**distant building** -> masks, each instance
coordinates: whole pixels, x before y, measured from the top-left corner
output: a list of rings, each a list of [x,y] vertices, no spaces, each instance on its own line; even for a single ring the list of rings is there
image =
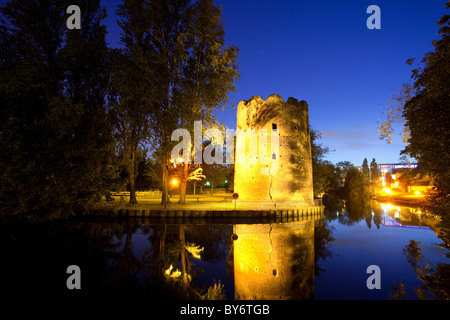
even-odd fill
[[[418,165],[415,163],[408,164],[404,163],[395,163],[393,164],[378,164],[378,168],[379,186],[382,188],[388,187],[389,188],[399,188],[399,182],[396,176],[395,171],[398,169],[416,169]],[[394,181],[389,183],[389,175]]]
[[[398,189],[403,192],[426,192],[433,187],[433,183],[431,177],[419,175],[418,172],[414,174],[414,170],[419,166],[415,163],[408,164],[402,163],[396,163],[394,164],[382,164],[378,165],[379,179],[379,184],[380,188],[385,188]]]

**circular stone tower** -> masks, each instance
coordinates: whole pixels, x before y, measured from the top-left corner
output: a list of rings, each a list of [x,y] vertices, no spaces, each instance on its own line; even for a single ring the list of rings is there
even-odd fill
[[[249,153],[249,145],[253,143],[247,134],[245,138],[245,153],[245,162],[236,152],[235,165],[234,192],[239,193],[239,201],[256,201],[284,205],[291,207],[314,206],[312,170],[308,104],[291,97],[285,102],[281,96],[273,94],[264,101],[261,97],[256,96],[247,101],[242,101],[238,104],[237,117],[237,132],[252,129],[256,130],[258,156],[252,162]],[[279,154],[271,154],[273,140],[272,135],[275,129],[278,131]],[[267,129],[267,144],[261,146],[259,142],[261,137],[258,133],[262,129]],[[268,154],[271,163],[262,163],[262,156]],[[239,149],[239,139],[236,139],[236,149]]]

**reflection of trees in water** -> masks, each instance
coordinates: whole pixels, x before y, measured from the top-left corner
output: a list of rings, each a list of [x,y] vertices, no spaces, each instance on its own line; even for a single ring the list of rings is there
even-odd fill
[[[153,288],[158,294],[158,298],[175,299],[221,299],[225,298],[224,289],[221,283],[214,283],[210,285],[198,286],[194,284],[195,280],[204,270],[195,266],[193,259],[199,259],[201,253],[201,260],[210,262],[219,261],[225,256],[225,250],[219,250],[214,253],[209,247],[217,248],[221,247],[220,243],[224,243],[227,234],[222,232],[212,232],[203,228],[203,232],[196,232],[196,227],[181,225],[162,225],[156,227],[156,231],[149,238],[151,245],[147,248],[143,259],[146,265],[149,270],[148,274],[153,275],[157,275],[153,280]]]
[[[450,264],[440,263],[437,264],[436,270],[433,270],[427,263],[423,262],[423,257],[422,250],[419,246],[424,244],[410,239],[410,243],[403,248],[403,253],[406,257],[408,262],[414,269],[417,277],[420,281],[421,285],[414,288],[414,293],[420,300],[429,299],[447,300],[450,299]],[[404,285],[401,281],[398,281],[398,286],[392,285],[390,297],[392,299],[409,299]]]
[[[136,230],[136,227],[130,224],[123,224],[119,232],[114,235],[120,239],[125,238],[124,245],[122,250],[116,250],[110,253],[110,263],[111,267],[109,271],[110,275],[109,280],[107,283],[107,293],[113,295],[121,294],[128,295],[137,295],[143,292],[142,291],[137,278],[137,273],[140,267],[140,261],[135,256],[133,252],[133,246],[132,237]],[[116,241],[118,247],[121,243],[121,241]]]
[[[226,254],[226,240],[231,232],[230,226],[228,234],[218,226],[205,227],[178,225],[168,225],[162,224],[153,226],[143,225],[127,225],[122,233],[117,235],[119,242],[123,244],[123,248],[111,255],[112,260],[111,265],[112,277],[108,286],[107,291],[113,294],[124,295],[145,295],[157,299],[224,299],[223,285],[219,282],[201,286],[195,286],[195,279],[205,271],[195,265],[195,259],[201,256],[202,260],[214,263],[220,261]],[[141,258],[137,259],[134,255],[132,236],[136,232],[148,235],[148,244],[144,250]]]
[[[372,200],[368,197],[349,198],[343,204],[339,198],[330,196],[327,202],[325,210],[325,215],[328,220],[332,220],[337,219],[340,224],[347,225],[353,225],[364,219],[369,229],[372,228],[372,224],[375,224],[376,228],[379,229],[382,221],[382,214],[380,204],[377,202]]]
[[[371,228],[372,213],[370,200],[365,198],[359,198],[356,200],[349,199],[346,203],[346,210],[348,221],[347,219],[347,224],[352,225],[350,224],[355,224],[362,220],[365,220],[368,227]]]
[[[215,283],[201,287],[193,286],[193,279],[204,270],[194,266],[191,260],[201,246],[206,248],[209,244],[215,248],[223,246],[225,250],[218,250],[216,255],[208,250],[204,258],[216,261],[226,256],[226,239],[232,233],[218,232],[215,236],[206,231],[204,237],[199,233],[196,237],[200,244],[196,244],[191,239],[183,238],[185,226],[176,226],[176,232],[169,232],[172,227],[165,225],[150,226],[116,221],[101,222],[73,221],[50,221],[39,223],[0,223],[0,245],[2,249],[2,262],[0,266],[0,278],[2,285],[2,290],[6,290],[10,296],[71,296],[75,295],[90,296],[146,296],[157,299],[170,298],[223,298],[223,286]],[[81,290],[68,290],[66,286],[67,277],[66,268],[73,263],[81,268]],[[185,276],[182,282],[174,281],[165,274],[170,265],[181,270]],[[136,242],[146,240],[145,235],[149,241],[144,244],[144,250],[138,251],[143,243]]]
[[[202,261],[214,264],[225,260],[227,265],[226,273],[232,278],[234,271],[232,229],[231,225],[190,226],[178,225],[144,225],[119,221],[75,221],[71,222],[66,220],[41,223],[0,224],[0,245],[2,249],[2,262],[0,266],[2,289],[8,291],[12,295],[42,295],[47,293],[57,296],[65,295],[102,296],[144,296],[155,299],[225,299],[223,284],[212,281],[201,286],[195,284],[197,277],[204,272],[199,266],[194,256],[200,254]],[[293,276],[292,288],[304,287],[302,273],[306,248],[303,241],[295,234],[286,240],[293,251],[289,261]],[[324,259],[331,256],[326,244],[332,240],[331,232],[325,224],[317,224],[314,239],[314,263],[320,258]],[[66,272],[67,267],[74,264],[81,268],[81,290],[68,290],[65,285],[68,276]],[[315,274],[321,273],[316,267]]]
[[[313,270],[310,277],[308,274],[309,268],[315,262],[309,261],[309,253],[310,249],[309,244],[303,235],[299,234],[291,233],[286,241],[286,245],[291,247],[291,255],[287,255],[286,263],[290,265],[292,277],[288,290],[291,296],[295,297],[298,299],[312,299],[313,296],[314,284]]]
[[[112,241],[113,237],[122,232],[121,224],[111,223],[106,224],[83,222],[71,223],[67,221],[51,221],[36,223],[28,223],[24,221],[0,224],[0,246],[2,250],[2,261],[0,269],[2,288],[11,297],[19,294],[23,298],[28,296],[33,297],[76,295],[98,295],[104,293],[104,285],[108,282],[109,272],[108,261],[118,248],[118,244]],[[68,290],[66,286],[67,275],[66,270],[68,266],[73,264],[78,265],[81,270],[81,280],[82,290]]]
[[[332,236],[332,231],[333,233],[334,228],[329,226],[326,220],[322,220],[315,226],[314,231],[314,266],[315,264],[314,275],[319,276],[324,274],[325,270],[321,268],[318,263],[319,259],[321,259],[324,261],[332,257],[332,253],[329,249],[330,243],[335,240]]]
[[[434,271],[428,264],[423,262],[423,255],[420,247],[421,243],[413,240],[411,240],[409,244],[404,248],[403,252],[406,257],[409,264],[414,268],[417,277],[422,284],[414,289],[414,294],[416,298],[423,299],[450,299],[450,264],[438,263]],[[373,223],[379,229],[382,223],[382,210],[381,203],[374,201],[362,201],[360,197],[357,201],[351,199],[347,200],[346,205],[343,211],[335,214],[337,208],[332,206],[326,208],[326,215],[329,220],[337,219],[339,223],[346,225],[352,225],[358,223],[364,219],[368,227],[371,228]],[[396,286],[391,286],[391,290],[390,299],[408,299],[405,286],[400,280]],[[416,220],[418,217],[410,215],[409,219],[414,223],[420,225]],[[410,212],[402,212],[402,214],[407,214]]]

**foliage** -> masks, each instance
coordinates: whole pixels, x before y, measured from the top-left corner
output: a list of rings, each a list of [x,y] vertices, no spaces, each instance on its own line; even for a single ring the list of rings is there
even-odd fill
[[[214,284],[215,285],[208,287],[207,293],[205,294],[203,298],[206,300],[224,300],[226,299],[226,295],[224,289],[224,285],[220,283],[220,280],[218,283],[214,283]]]
[[[106,14],[97,1],[74,1],[83,8],[81,19],[83,30],[69,30],[65,27],[67,2],[61,1],[18,1],[12,0],[1,6],[0,48],[1,52],[0,67],[0,149],[0,178],[2,182],[0,189],[0,210],[2,214],[24,215],[31,219],[64,217],[86,209],[103,194],[114,175],[114,168],[111,161],[113,149],[110,127],[107,120],[104,101],[108,74],[106,59],[105,27],[100,24]]]
[[[206,179],[206,177],[207,176],[203,175],[203,170],[200,166],[189,173],[189,175],[187,179],[188,183],[190,181],[194,181],[199,182]]]
[[[438,263],[435,271],[428,264],[423,262],[423,257],[422,250],[419,246],[424,244],[410,239],[410,243],[404,247],[403,252],[406,257],[408,262],[414,269],[416,273],[417,279],[421,282],[421,286],[415,286],[414,293],[419,299],[424,300],[429,299],[448,300],[450,297],[450,271],[449,264]],[[398,300],[401,299],[407,299],[408,297],[403,283],[399,280],[398,287],[391,286],[392,293],[390,294],[390,298]]]
[[[448,165],[450,158],[450,153],[448,148],[450,135],[450,121],[448,110],[450,103],[450,89],[448,84],[450,80],[450,29],[449,25],[450,15],[444,15],[438,23],[441,27],[438,34],[443,35],[441,39],[432,41],[436,51],[427,53],[422,60],[424,67],[413,70],[414,88],[417,93],[404,104],[403,114],[411,134],[408,140],[408,144],[403,152],[417,159],[420,171],[428,173],[433,179],[443,205],[447,207],[450,200],[450,169]],[[442,217],[448,220],[448,213]],[[446,6],[450,9],[450,0]]]
[[[342,175],[345,177],[347,173],[350,169],[354,167],[354,165],[349,161],[341,161],[337,163],[336,162],[336,167],[339,167],[341,170]]]
[[[310,131],[311,149],[312,162],[313,174],[313,181],[314,195],[317,196],[324,193],[329,192],[335,189],[340,175],[339,170],[328,161],[324,160],[324,158],[329,151],[329,147],[324,147],[322,144],[318,143],[318,139],[320,139],[321,135],[319,131],[311,129]]]
[[[420,171],[429,175],[433,178],[436,189],[434,197],[428,198],[433,201],[440,200],[441,204],[433,203],[433,209],[437,209],[445,220],[449,220],[448,210],[438,210],[439,205],[448,208],[450,200],[450,170],[448,166],[450,155],[448,147],[450,134],[450,121],[448,110],[450,103],[450,57],[450,29],[449,25],[450,15],[444,14],[437,24],[441,27],[438,32],[441,38],[433,41],[434,51],[425,54],[421,61],[422,65],[412,70],[413,84],[404,86],[391,113],[388,113],[386,122],[381,128],[382,135],[387,137],[392,136],[390,124],[398,118],[403,116],[404,122],[404,131],[409,133],[403,137],[407,145],[402,152],[403,155],[417,159]],[[411,66],[415,59],[408,59],[407,63]],[[445,6],[450,9],[450,0]]]
[[[154,189],[158,189],[160,185],[160,180],[159,182],[160,174],[159,175],[160,166],[156,162],[151,159],[143,159],[138,165],[137,171],[138,171],[136,179],[136,190],[141,190],[141,191]]]
[[[367,158],[364,158],[362,166],[362,173],[367,176],[370,181],[370,171]]]
[[[214,188],[220,185],[223,185],[225,180],[228,179],[229,170],[228,169],[227,165],[225,165],[213,163],[214,164],[205,164],[203,165],[204,171],[206,178],[210,183],[211,188],[210,191],[212,195],[214,191]]]
[[[381,123],[379,121],[378,131],[380,139],[385,140],[390,144],[393,140],[395,126],[399,125],[403,128],[400,134],[404,143],[406,143],[410,134],[409,129],[406,125],[406,121],[402,114],[404,104],[415,94],[414,89],[410,84],[403,84],[402,88],[397,92],[393,94],[387,99],[389,104],[383,114],[385,118]],[[410,64],[412,60],[408,60]]]
[[[169,162],[172,146],[171,135],[174,130],[182,126],[191,131],[194,120],[202,120],[206,123],[214,122],[213,115],[217,108],[224,108],[228,100],[227,95],[234,87],[234,81],[238,76],[236,64],[237,48],[224,46],[224,31],[220,9],[215,6],[212,0],[199,0],[191,4],[184,0],[129,0],[119,6],[118,14],[121,18],[119,23],[124,33],[122,41],[127,47],[132,47],[141,54],[140,65],[151,68],[152,82],[157,85],[153,95],[151,118],[151,126],[158,129],[153,132],[157,148],[157,155],[162,166],[162,203],[168,203]]]
[[[345,177],[344,189],[344,193],[347,199],[352,199],[350,200],[357,201],[363,199],[367,197],[369,192],[368,185],[369,181],[368,177],[356,168],[351,167],[348,171]]]
[[[332,258],[333,254],[331,250],[329,250],[330,244],[336,239],[332,235],[335,228],[330,226],[326,223],[322,223],[314,228],[314,276],[321,276],[327,271],[320,267],[320,263],[318,263],[319,259],[326,261],[327,259]]]
[[[145,153],[145,143],[150,141],[151,133],[150,119],[152,104],[152,95],[154,91],[154,84],[151,80],[152,76],[152,71],[143,57],[141,51],[132,43],[127,42],[124,49],[114,49],[110,50],[109,55],[111,63],[111,76],[109,84],[108,115],[111,122],[116,143],[116,152],[120,155],[121,163],[127,174],[129,180],[130,196],[130,203],[137,203],[135,191],[135,183],[138,172],[138,165]],[[130,36],[125,32],[124,37]],[[144,154],[140,155],[142,149]]]
[[[374,184],[378,183],[378,166],[376,161],[375,158],[373,158],[370,164],[370,179],[371,183],[375,183]]]

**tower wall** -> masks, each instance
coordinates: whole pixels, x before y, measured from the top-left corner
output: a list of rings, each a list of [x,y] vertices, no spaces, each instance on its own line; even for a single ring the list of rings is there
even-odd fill
[[[237,129],[246,130],[253,128],[257,132],[261,129],[266,129],[268,134],[268,141],[267,150],[258,150],[258,155],[265,151],[270,157],[271,130],[276,126],[279,132],[279,164],[278,171],[271,175],[261,175],[261,169],[270,167],[270,165],[264,165],[259,161],[255,164],[249,164],[248,154],[249,150],[248,143],[250,138],[246,137],[246,145],[245,149],[246,155],[245,163],[235,162],[235,180],[234,191],[239,194],[239,200],[250,201],[258,200],[263,201],[281,202],[294,201],[308,206],[314,204],[313,195],[312,164],[309,125],[309,114],[307,102],[291,98],[286,102],[278,95],[271,95],[265,101],[259,96],[253,97],[247,101],[241,101],[238,106],[237,115]]]

